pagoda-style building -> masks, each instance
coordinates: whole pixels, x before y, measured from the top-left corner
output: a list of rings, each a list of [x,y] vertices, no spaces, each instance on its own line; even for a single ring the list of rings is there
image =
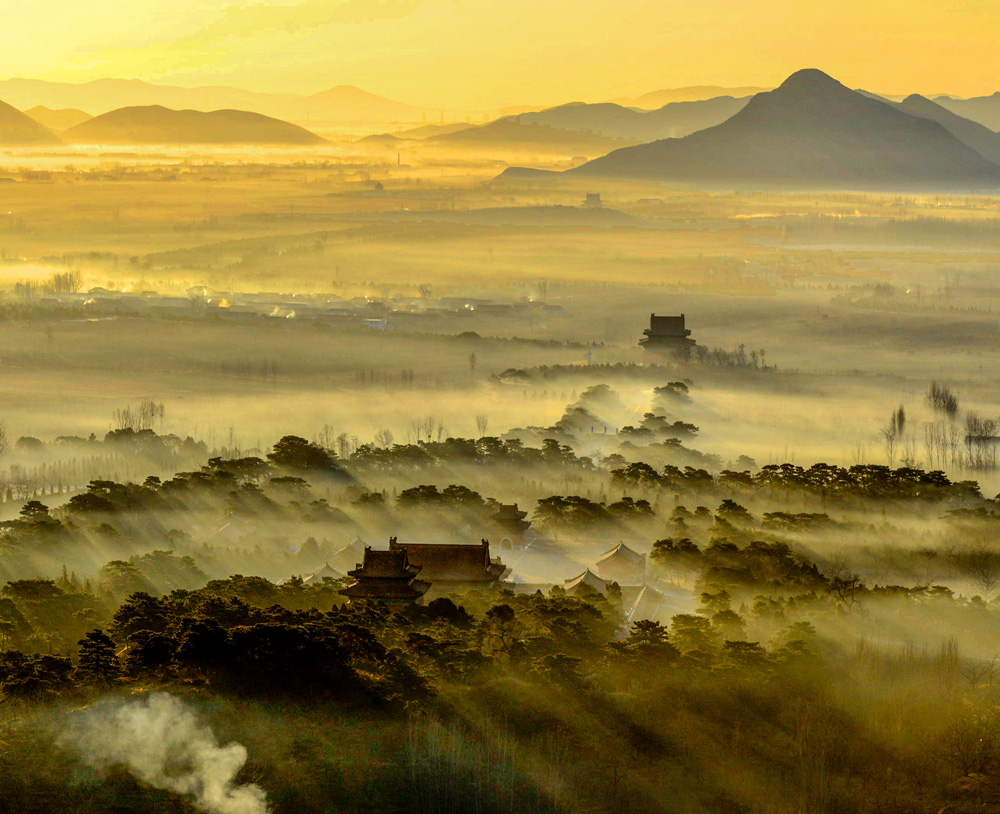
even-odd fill
[[[616,582],[621,586],[632,586],[644,584],[646,562],[645,556],[636,552],[620,542],[618,545],[603,554],[596,562],[597,572],[602,579]]]
[[[695,340],[689,338],[691,331],[685,327],[685,315],[667,316],[650,315],[650,328],[643,330],[644,338],[638,342],[647,352],[662,353],[677,353],[688,354],[696,344]]]
[[[490,537],[491,541],[502,551],[507,550],[516,551],[525,549],[525,534],[531,526],[531,522],[526,520],[527,512],[520,511],[517,504],[502,504],[496,513],[491,516],[492,526]]]
[[[411,566],[419,569],[422,578],[433,585],[436,593],[443,593],[477,587],[488,587],[494,585],[510,571],[499,559],[491,559],[488,540],[484,539],[478,544],[416,543],[400,543],[394,538],[390,538],[390,551],[404,553]]]
[[[422,567],[409,563],[407,549],[374,550],[366,545],[363,561],[355,569],[348,571],[348,575],[355,578],[355,582],[338,592],[347,597],[349,602],[357,600],[382,602],[394,609],[420,603],[424,595],[430,587],[430,583],[415,579]],[[390,538],[390,546],[395,542],[395,538]]]
[[[598,592],[604,596],[607,596],[609,588],[609,580],[604,580],[589,570],[588,568],[585,572],[574,578],[565,580],[563,587],[567,594],[572,595],[576,595],[584,591],[586,586]]]

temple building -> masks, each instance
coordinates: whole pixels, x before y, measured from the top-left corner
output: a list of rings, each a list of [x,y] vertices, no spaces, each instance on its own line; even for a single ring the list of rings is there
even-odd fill
[[[617,582],[621,586],[627,586],[642,585],[644,581],[646,562],[645,556],[634,551],[620,542],[618,545],[603,554],[596,562],[597,574],[603,579]]]
[[[321,585],[325,579],[340,579],[344,575],[331,568],[328,563],[323,566],[302,581],[304,585]]]
[[[525,535],[531,525],[530,521],[525,520],[528,512],[520,511],[517,504],[502,504],[498,511],[492,515],[489,541],[502,551],[520,551],[526,547]]]
[[[327,564],[334,569],[343,573],[347,572],[358,563],[359,559],[363,559],[365,550],[368,545],[360,538],[356,536],[353,541],[330,555],[327,560]]]
[[[424,595],[430,587],[430,583],[415,578],[421,570],[420,566],[409,563],[407,549],[374,550],[370,547],[365,547],[363,561],[354,569],[349,571],[348,575],[355,578],[355,582],[338,592],[350,601],[380,601],[394,609],[420,603]],[[390,544],[395,543],[392,537]]]
[[[597,591],[604,596],[608,596],[609,580],[605,580],[599,577],[588,569],[585,572],[574,578],[565,580],[563,587],[567,594],[574,595],[581,592],[582,586],[586,586]]]
[[[390,551],[405,553],[411,566],[419,568],[422,579],[432,584],[437,594],[477,587],[491,587],[510,572],[499,559],[491,559],[488,540],[483,540],[478,544],[416,543],[400,543],[394,538],[390,538]]]
[[[685,314],[674,316],[658,316],[651,313],[650,320],[650,328],[643,330],[644,338],[638,342],[647,352],[664,353],[673,353],[680,352],[686,354],[696,345],[695,340],[689,338],[691,331],[685,327]]]

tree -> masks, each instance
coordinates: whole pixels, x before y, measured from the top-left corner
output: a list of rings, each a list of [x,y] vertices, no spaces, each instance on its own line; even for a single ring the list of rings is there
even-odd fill
[[[111,638],[101,630],[95,630],[86,634],[85,638],[79,641],[79,658],[76,672],[79,677],[100,685],[109,685],[115,682],[121,674],[121,667],[116,654],[115,645]]]
[[[19,514],[22,519],[28,522],[36,522],[50,520],[49,508],[39,501],[35,500],[28,500],[22,507]]]
[[[312,443],[301,437],[288,435],[282,438],[275,444],[271,452],[267,453],[267,458],[275,465],[283,468],[297,470],[339,471],[339,467],[331,453],[317,444]]]
[[[482,627],[484,642],[484,648],[490,656],[502,653],[509,657],[515,638],[516,615],[512,607],[506,603],[491,607],[487,612]]]

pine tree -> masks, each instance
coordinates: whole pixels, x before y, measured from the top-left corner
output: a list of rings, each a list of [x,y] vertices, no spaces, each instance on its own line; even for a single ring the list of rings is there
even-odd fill
[[[121,673],[121,667],[116,654],[114,641],[101,630],[95,630],[86,634],[85,638],[78,642],[80,647],[77,671],[78,676],[94,683],[106,685],[114,682]]]

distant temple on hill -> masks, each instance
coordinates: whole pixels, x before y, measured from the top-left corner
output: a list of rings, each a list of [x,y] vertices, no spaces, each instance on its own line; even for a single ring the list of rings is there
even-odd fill
[[[509,573],[510,569],[503,565],[499,559],[491,559],[488,539],[476,544],[417,543],[399,543],[396,538],[390,538],[390,552],[401,552],[406,555],[408,563],[419,570],[421,578],[432,585],[436,592],[446,592],[471,588],[492,586]]]
[[[348,575],[355,578],[355,582],[338,592],[350,601],[381,601],[393,609],[419,603],[430,587],[430,583],[415,579],[421,568],[409,563],[407,549],[374,550],[366,545],[363,560],[355,569],[348,571]]]
[[[685,315],[667,316],[658,316],[653,313],[650,317],[650,328],[643,330],[644,338],[638,342],[647,352],[668,353],[680,352],[686,355],[696,344],[695,340],[689,338],[691,331],[685,327]]]

